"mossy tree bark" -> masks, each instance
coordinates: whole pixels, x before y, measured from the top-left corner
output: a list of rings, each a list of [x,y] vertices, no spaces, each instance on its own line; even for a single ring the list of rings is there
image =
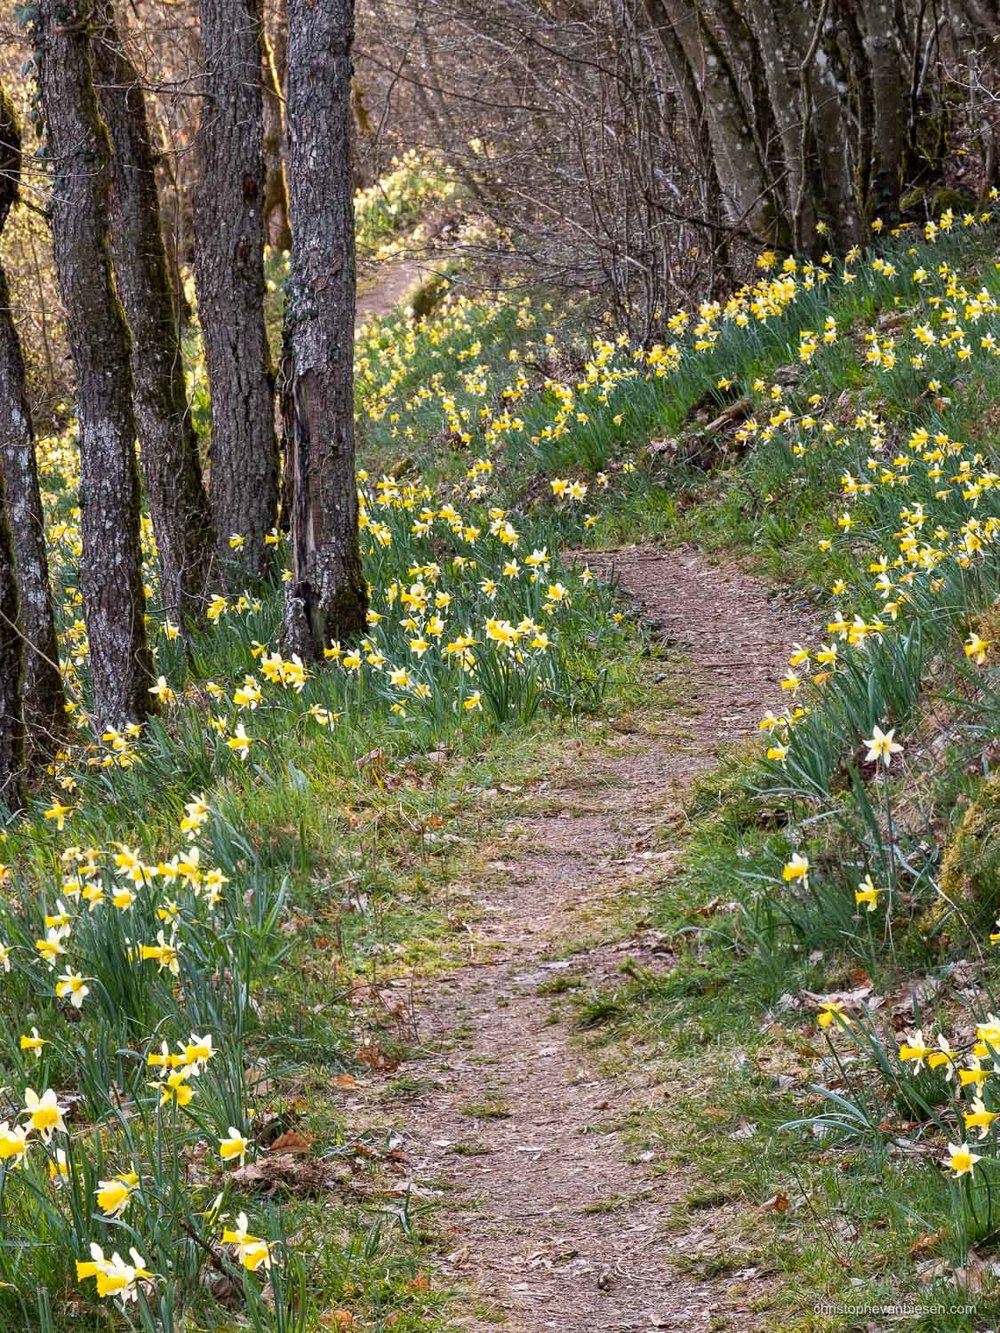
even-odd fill
[[[187,397],[175,301],[163,237],[155,175],[156,159],[141,82],[122,45],[110,3],[105,0],[92,49],[101,111],[112,145],[111,248],[117,285],[132,336],[133,401],[151,519],[157,546],[163,612],[178,624],[191,626],[204,604],[215,548],[210,509],[203,483],[198,446]]]
[[[311,0],[290,0],[288,67],[288,165],[293,250],[286,320],[286,419],[291,425],[293,579],[286,609],[286,634],[291,647],[304,656],[317,657],[326,643],[361,632],[365,621],[366,593],[360,558],[353,430],[353,357],[356,284],[352,179],[350,153],[350,93],[353,0],[316,4]]]
[[[0,474],[5,484],[7,532],[17,583],[17,620],[24,656],[21,690],[23,714],[33,750],[40,758],[52,751],[66,730],[65,699],[60,671],[32,422],[25,387],[25,370],[20,341],[12,318],[10,293],[5,272],[0,263]],[[0,85],[0,235],[18,195],[21,162],[20,130],[12,103]],[[12,668],[0,664],[0,676]]]
[[[700,139],[703,126],[711,149],[711,162],[729,219],[769,241],[779,241],[785,236],[777,220],[783,215],[779,195],[762,162],[750,113],[731,65],[702,9],[683,0],[645,0],[646,13],[658,36],[674,82],[682,94],[695,141]]]
[[[291,248],[291,233],[289,224],[287,181],[284,158],[285,128],[284,103],[277,51],[264,31],[262,37],[263,59],[262,72],[264,131],[263,136],[263,151],[265,168],[264,215],[265,232],[269,245],[276,249],[286,251]],[[279,12],[278,21],[287,23],[287,14]]]
[[[80,435],[80,501],[83,551],[82,580],[95,722],[100,726],[143,720],[151,708],[152,659],[146,639],[140,539],[140,495],[136,460],[129,331],[113,284],[109,239],[110,143],[95,93],[89,31],[94,16],[87,0],[40,0],[37,13],[36,55],[51,158],[54,164],[51,215],[55,259],[75,374]]]
[[[23,720],[21,694],[21,684],[23,665],[23,640],[18,624],[18,601],[13,549],[6,509],[3,473],[0,468],[0,808],[15,810],[20,807],[23,752]]]
[[[198,137],[201,172],[195,203],[195,270],[199,309],[211,395],[210,498],[221,560],[230,559],[229,538],[236,533],[243,537],[242,566],[253,575],[262,575],[266,562],[265,536],[275,524],[277,504],[277,449],[274,419],[274,385],[264,319],[264,186],[262,86],[262,21],[260,0],[200,0],[201,27],[205,72],[205,95]]]

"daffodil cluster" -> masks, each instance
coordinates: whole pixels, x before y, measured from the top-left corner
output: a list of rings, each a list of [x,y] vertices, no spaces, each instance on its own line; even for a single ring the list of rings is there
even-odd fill
[[[97,1297],[128,1305],[151,1293],[170,1270],[162,1249],[162,1227],[176,1224],[177,1197],[192,1190],[185,1161],[192,1142],[202,1142],[215,1160],[215,1170],[200,1173],[207,1184],[254,1153],[247,1108],[243,1125],[231,1123],[234,1094],[245,1099],[243,1059],[232,1035],[246,1023],[251,975],[241,969],[236,941],[248,924],[235,919],[243,892],[206,854],[216,817],[204,795],[187,800],[172,854],[146,858],[128,844],[66,846],[58,857],[55,880],[37,896],[8,897],[3,906],[0,973],[8,989],[34,996],[39,1020],[4,1038],[11,1059],[20,1059],[24,1091],[0,1093],[0,1174],[7,1189],[42,1198],[49,1226],[65,1232],[77,1253],[76,1276],[84,1285],[92,1279]],[[244,1214],[222,1240],[250,1272],[272,1265],[269,1242],[250,1235]],[[146,1254],[144,1235],[157,1250],[157,1273],[135,1246],[123,1259],[110,1229],[124,1221]],[[222,1052],[211,1029],[181,1026],[191,1011],[204,1013],[210,995],[212,1011],[224,1026]],[[233,973],[232,1008],[218,1002],[218,969],[222,961]],[[20,868],[7,865],[3,875],[7,890],[19,888]],[[99,1070],[116,1070],[112,1086],[101,1086]],[[93,1201],[81,1215],[77,1201],[85,1194]]]

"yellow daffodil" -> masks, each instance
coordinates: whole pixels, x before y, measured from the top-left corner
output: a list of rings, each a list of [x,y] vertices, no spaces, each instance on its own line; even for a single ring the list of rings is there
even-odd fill
[[[111,1218],[121,1217],[139,1183],[139,1176],[131,1171],[106,1180],[100,1180],[95,1193],[98,1207],[105,1216]]]
[[[820,1028],[828,1028],[839,1023],[848,1023],[852,1021],[841,1002],[831,1000],[823,1002],[817,1017],[817,1023]]]
[[[67,927],[49,929],[44,937],[35,941],[35,948],[41,957],[50,967],[54,967],[56,960],[66,952],[63,943],[68,933]]]
[[[167,940],[162,929],[157,934],[157,943],[153,945],[140,945],[139,956],[142,961],[157,961],[160,971],[167,970],[179,977],[180,967],[179,953],[176,939]]]
[[[926,1045],[922,1030],[918,1028],[898,1048],[899,1059],[903,1062],[908,1062],[912,1061],[917,1069],[921,1068],[929,1056],[933,1055],[934,1049]]]
[[[9,1121],[4,1120],[0,1125],[0,1162],[9,1162],[16,1166],[23,1163],[28,1149],[28,1135],[29,1131],[27,1126],[12,1126]]]
[[[176,701],[176,693],[169,685],[164,676],[160,675],[154,685],[149,688],[149,692],[162,703],[171,704]]]
[[[46,1143],[50,1140],[53,1132],[66,1132],[64,1117],[67,1108],[59,1104],[55,1091],[49,1088],[39,1097],[32,1088],[26,1088],[25,1093],[25,1106],[22,1114],[27,1115],[30,1128],[37,1131]]]
[[[251,745],[254,738],[248,736],[242,723],[238,723],[233,736],[227,739],[227,744],[229,748],[237,752],[242,760],[246,761],[249,755]]]
[[[39,1035],[37,1027],[32,1027],[30,1035],[21,1034],[19,1040],[19,1046],[21,1050],[26,1052],[31,1051],[37,1059],[41,1057],[42,1049],[48,1041]]]
[[[965,656],[977,665],[984,665],[991,646],[990,642],[984,640],[977,634],[972,632],[964,645]]]
[[[869,873],[861,882],[855,892],[855,902],[858,906],[866,905],[868,911],[872,912],[876,909],[880,890],[874,884]]]
[[[239,1161],[242,1165],[250,1142],[235,1128],[230,1126],[226,1137],[221,1138],[219,1142],[219,1154],[223,1161]]]
[[[53,801],[52,805],[44,812],[44,818],[55,823],[57,830],[61,832],[65,826],[66,819],[73,813],[72,808],[57,801]]]
[[[77,1280],[81,1282],[91,1278],[95,1279],[98,1296],[102,1298],[116,1298],[124,1305],[137,1301],[139,1282],[152,1280],[154,1275],[146,1267],[146,1261],[134,1247],[129,1249],[130,1264],[123,1261],[119,1253],[114,1251],[110,1259],[106,1259],[102,1247],[93,1242],[90,1247],[90,1260],[76,1262]]]
[[[810,867],[809,859],[796,852],[784,866],[782,876],[786,883],[801,881],[804,887],[808,887],[808,878]]]
[[[194,1090],[188,1081],[192,1072],[190,1068],[188,1066],[170,1071],[166,1079],[154,1085],[160,1091],[160,1105],[172,1104],[182,1108],[190,1104],[194,1097]]]
[[[224,1245],[232,1246],[234,1255],[244,1268],[252,1272],[262,1268],[269,1269],[271,1265],[271,1257],[270,1248],[267,1241],[250,1234],[248,1230],[249,1222],[246,1214],[242,1212],[238,1215],[235,1228],[224,1228],[221,1238]]]
[[[71,1005],[77,1010],[81,1008],[86,997],[90,992],[84,977],[79,972],[68,970],[58,977],[55,989],[56,996],[61,999],[69,999]]]
[[[948,1143],[948,1157],[946,1163],[956,1179],[966,1175],[971,1175],[977,1163],[981,1160],[981,1156],[972,1152],[967,1143],[956,1144]]]
[[[864,742],[868,747],[866,758],[867,762],[884,764],[886,768],[890,766],[893,754],[901,753],[903,749],[902,745],[894,741],[895,729],[884,732],[878,726],[874,726],[871,737]]]

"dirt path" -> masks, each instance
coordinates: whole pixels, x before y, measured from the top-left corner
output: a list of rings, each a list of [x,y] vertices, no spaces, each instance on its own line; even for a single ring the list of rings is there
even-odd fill
[[[360,276],[355,317],[355,329],[360,330],[366,323],[394,312],[433,270],[427,262],[414,259],[402,258],[373,266],[370,270],[363,270]]]
[[[530,789],[531,811],[510,821],[505,842],[476,892],[478,944],[468,965],[446,978],[417,987],[417,1019],[424,1053],[401,1070],[419,1091],[400,1123],[415,1182],[431,1192],[447,1191],[440,1217],[455,1239],[440,1280],[474,1288],[459,1326],[475,1331],[501,1326],[513,1333],[624,1333],[666,1328],[743,1330],[759,1327],[747,1308],[753,1285],[683,1276],[671,1261],[711,1254],[726,1211],[691,1213],[681,1232],[664,1227],[665,1214],[698,1183],[678,1168],[654,1172],[619,1131],[628,1115],[665,1096],[641,1067],[605,1073],[569,1024],[555,1013],[558,978],[582,978],[588,988],[613,983],[626,957],[658,971],[670,967],[669,950],[650,929],[629,937],[614,911],[648,887],[651,899],[669,879],[682,829],[684,792],[695,774],[713,765],[719,747],[748,735],[767,706],[774,704],[795,628],[795,618],[770,601],[762,584],[709,566],[695,553],[632,549],[589,560],[595,571],[614,572],[647,621],[685,658],[667,673],[676,703],[659,731],[625,734],[580,764],[576,746],[568,746],[551,781]]]

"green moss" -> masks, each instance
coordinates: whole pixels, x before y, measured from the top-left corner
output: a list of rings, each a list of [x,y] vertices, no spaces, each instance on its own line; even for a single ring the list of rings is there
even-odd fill
[[[986,779],[966,811],[944,853],[940,879],[942,893],[953,901],[961,901],[981,909],[991,920],[1000,910],[1000,773]]]

